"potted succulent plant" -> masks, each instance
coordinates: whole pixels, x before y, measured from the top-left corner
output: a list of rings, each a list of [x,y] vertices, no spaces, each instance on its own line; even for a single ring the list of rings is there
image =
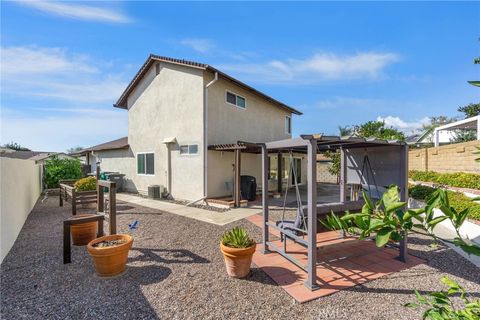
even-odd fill
[[[87,250],[92,258],[98,275],[105,277],[113,276],[122,273],[125,269],[129,250],[131,249],[133,242],[133,237],[127,234],[118,234],[105,236],[93,240],[87,245]]]
[[[250,270],[251,261],[256,248],[256,244],[254,240],[251,239],[245,229],[238,227],[236,227],[224,233],[221,240],[220,247],[224,257],[227,272],[229,276],[237,278],[242,278],[247,276]]]

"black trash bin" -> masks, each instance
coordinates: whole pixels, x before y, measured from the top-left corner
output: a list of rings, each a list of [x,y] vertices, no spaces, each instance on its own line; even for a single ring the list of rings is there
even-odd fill
[[[126,175],[116,172],[105,172],[106,178],[107,180],[111,181],[116,182],[116,186],[117,192],[119,192],[123,191],[123,186],[124,176]]]
[[[244,175],[245,176],[241,176],[241,187],[240,185],[241,191],[241,197],[243,200],[254,201],[256,198],[256,188],[257,190],[256,178],[252,176]]]

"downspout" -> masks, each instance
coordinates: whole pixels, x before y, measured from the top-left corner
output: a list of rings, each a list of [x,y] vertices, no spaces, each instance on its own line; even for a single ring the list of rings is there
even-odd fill
[[[207,166],[208,158],[208,88],[216,82],[218,81],[218,72],[215,72],[213,80],[206,84],[204,91],[204,127],[203,125],[204,131],[204,180],[204,190],[203,194],[205,200],[208,194],[207,190],[208,186],[208,164]]]

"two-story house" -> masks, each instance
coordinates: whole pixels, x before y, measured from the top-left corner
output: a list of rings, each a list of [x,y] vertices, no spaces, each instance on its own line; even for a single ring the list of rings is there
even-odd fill
[[[150,185],[163,185],[172,196],[178,199],[195,200],[207,197],[217,197],[229,195],[228,182],[233,179],[233,152],[209,150],[209,146],[221,144],[232,144],[242,141],[257,143],[290,138],[292,129],[292,114],[301,115],[300,112],[208,65],[194,62],[150,55],[123,93],[114,106],[128,111],[128,138],[115,141],[115,148],[110,148],[108,143],[87,149],[90,157],[95,157],[101,164],[102,171],[117,171],[125,174],[126,183],[124,187],[129,191],[145,193]],[[241,153],[241,175],[253,175],[260,181],[261,166],[260,155],[253,153]],[[276,160],[272,157],[272,164],[276,164]]]

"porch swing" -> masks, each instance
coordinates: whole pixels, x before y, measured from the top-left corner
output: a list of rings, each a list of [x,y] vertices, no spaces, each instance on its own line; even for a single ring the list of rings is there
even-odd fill
[[[276,226],[283,232],[280,232],[281,241],[286,247],[286,239],[288,238],[302,245],[304,241],[298,241],[300,236],[304,236],[308,234],[307,225],[307,216],[305,213],[305,207],[302,202],[301,196],[298,184],[296,165],[293,159],[293,155],[291,150],[289,150],[290,168],[289,166],[290,173],[287,179],[287,187],[284,196],[282,211],[282,219],[276,222]],[[367,153],[364,154],[360,178],[360,184],[363,190],[367,191],[370,199],[380,199],[382,194],[375,180],[375,176]],[[338,213],[342,213],[349,211],[361,210],[365,202],[363,198],[362,200],[351,200],[351,201],[317,204],[317,215],[326,214],[331,212]],[[285,220],[285,216],[288,193],[291,182],[295,188],[296,198],[296,203],[297,207],[295,220]],[[374,183],[370,185],[370,179]],[[375,193],[371,190],[374,189]]]

